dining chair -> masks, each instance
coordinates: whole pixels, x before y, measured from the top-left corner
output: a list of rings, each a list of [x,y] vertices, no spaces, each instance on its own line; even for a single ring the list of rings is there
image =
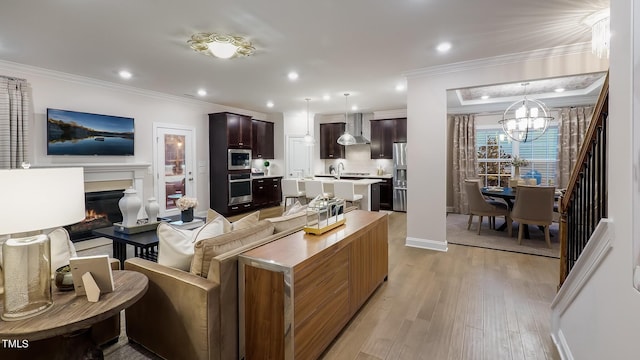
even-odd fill
[[[325,191],[324,184],[321,180],[306,180],[305,183],[305,191],[307,199],[313,199],[319,195],[321,195],[326,198],[334,197],[332,193]]]
[[[506,203],[502,200],[487,196],[483,193],[482,195],[486,202],[490,204],[496,206],[501,207]],[[464,180],[464,181],[475,182],[477,183],[479,189],[482,189],[483,185],[483,180],[479,178],[469,178]],[[490,216],[489,218],[489,222],[490,228],[494,229],[496,228],[495,223],[495,216]]]
[[[305,191],[300,191],[299,183],[298,179],[282,179],[282,192],[284,199],[284,212],[286,212],[287,204],[288,199],[294,199],[294,204],[296,199],[303,198],[306,200],[306,195]]]
[[[334,187],[334,191],[335,197],[344,199],[346,201],[351,202],[352,206],[356,206],[356,202],[359,209],[360,207],[360,202],[363,198],[363,194],[355,194],[355,187],[353,181],[336,181],[333,183]]]
[[[498,216],[504,216],[508,227],[509,236],[511,236],[511,219],[507,205],[507,204],[497,202],[493,204],[488,203],[482,194],[477,181],[471,180],[465,180],[464,184],[465,192],[466,191],[469,210],[468,230],[470,229],[474,215],[479,216],[478,229],[478,234],[480,234],[481,227],[483,216],[493,217]]]
[[[518,243],[521,244],[524,228],[527,225],[536,225],[544,227],[545,240],[548,247],[551,248],[549,228],[553,220],[553,211],[554,205],[555,187],[551,186],[518,186],[514,206],[511,215],[512,220],[519,222]]]

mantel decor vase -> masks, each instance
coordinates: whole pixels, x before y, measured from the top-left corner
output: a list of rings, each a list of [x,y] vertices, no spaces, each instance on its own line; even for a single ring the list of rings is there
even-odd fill
[[[159,205],[155,198],[156,197],[152,197],[147,200],[147,202],[145,206],[145,210],[147,214],[148,222],[152,223],[153,222],[157,222],[158,215],[159,211]]]
[[[181,213],[181,218],[182,222],[189,222],[193,221],[194,217],[193,212],[193,208],[189,208],[185,210],[182,210]]]
[[[120,199],[118,204],[122,214],[123,218],[122,225],[126,227],[132,227],[137,225],[137,216],[142,204],[141,200],[137,196],[137,192],[134,188],[129,188],[124,191],[124,196]]]

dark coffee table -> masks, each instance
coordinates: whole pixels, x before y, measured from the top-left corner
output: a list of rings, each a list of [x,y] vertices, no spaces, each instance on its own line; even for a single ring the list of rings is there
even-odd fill
[[[116,258],[123,264],[127,257],[126,249],[126,245],[132,245],[134,248],[134,256],[137,257],[152,261],[157,262],[158,250],[158,245],[159,241],[155,230],[132,234],[128,234],[115,231],[113,226],[102,228],[92,230],[92,234],[98,236],[102,236],[113,240],[113,257]]]

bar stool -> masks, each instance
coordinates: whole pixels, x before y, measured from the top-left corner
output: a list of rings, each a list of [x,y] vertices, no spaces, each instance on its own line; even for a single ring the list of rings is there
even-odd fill
[[[325,191],[324,185],[322,181],[318,180],[309,180],[305,182],[305,190],[307,199],[313,199],[319,195],[321,195],[326,198],[334,197],[332,193]]]
[[[282,179],[282,191],[284,199],[284,210],[286,213],[287,204],[287,200],[291,198],[292,199],[306,198],[306,194],[305,191],[301,191],[299,187],[299,183],[298,179]]]
[[[350,181],[334,181],[334,190],[336,198],[341,198],[347,201],[352,202],[350,203],[355,207],[357,202],[357,207],[360,208],[360,202],[363,198],[363,195],[359,194],[355,194],[354,182]]]

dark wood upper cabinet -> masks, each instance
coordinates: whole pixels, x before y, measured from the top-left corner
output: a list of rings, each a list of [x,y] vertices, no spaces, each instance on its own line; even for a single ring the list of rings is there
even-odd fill
[[[252,159],[274,159],[274,123],[257,120],[253,120],[252,123],[253,128],[252,133],[253,138],[252,141]]]
[[[346,124],[344,123],[325,123],[320,125],[320,159],[334,159],[345,158],[345,146],[337,143],[337,139],[344,133]]]
[[[232,148],[245,148],[250,149],[252,145],[252,122],[251,117],[237,114],[224,112],[225,113],[220,113],[212,114],[215,119],[221,121],[226,119],[227,141],[227,147]]]
[[[400,118],[397,119],[370,120],[371,130],[370,154],[371,159],[393,159],[393,142],[407,142],[407,131],[406,118]]]

